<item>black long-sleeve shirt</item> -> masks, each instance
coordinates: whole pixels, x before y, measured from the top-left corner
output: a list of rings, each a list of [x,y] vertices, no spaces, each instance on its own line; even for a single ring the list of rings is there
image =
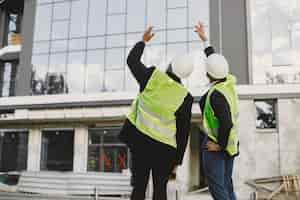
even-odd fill
[[[215,90],[211,95],[210,98],[210,102],[215,115],[219,121],[220,126],[218,130],[218,136],[217,140],[219,145],[221,146],[223,150],[225,150],[227,145],[230,132],[231,128],[232,128],[233,124],[231,116],[231,112],[229,104],[226,99],[224,95],[218,91]],[[203,114],[205,104],[207,97],[208,92],[202,97],[201,98],[199,104]],[[214,47],[208,47],[205,49],[205,53],[207,57],[215,52],[213,48]],[[225,79],[221,81],[226,81],[226,79]]]
[[[125,142],[131,148],[138,150],[144,146],[144,144],[155,144],[160,146],[161,148],[170,150],[171,151],[176,151],[176,157],[175,164],[181,164],[183,159],[184,153],[187,145],[189,134],[190,128],[191,114],[191,110],[193,102],[193,98],[189,92],[184,101],[175,114],[176,118],[176,125],[177,129],[176,134],[177,149],[165,144],[160,143],[145,135],[140,132],[127,118],[122,129],[120,135],[121,140]],[[130,52],[127,59],[127,63],[131,72],[139,84],[140,88],[139,91],[143,92],[151,76],[155,69],[155,67],[146,67],[141,61],[141,57],[143,53],[145,46],[145,42],[138,42]],[[173,74],[169,73],[168,74],[171,78],[180,83],[180,79]]]

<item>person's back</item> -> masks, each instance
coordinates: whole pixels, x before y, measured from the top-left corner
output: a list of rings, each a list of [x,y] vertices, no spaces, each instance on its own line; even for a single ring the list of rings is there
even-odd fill
[[[131,168],[132,174],[132,183],[133,189],[131,199],[141,200],[145,199],[145,193],[150,173],[152,171],[154,190],[153,199],[158,200],[162,200],[166,199],[166,189],[169,176],[173,169],[182,162],[188,139],[190,126],[191,114],[191,109],[193,101],[193,97],[181,83],[179,76],[181,71],[170,67],[166,73],[160,71],[154,66],[148,68],[140,61],[145,47],[145,43],[150,40],[153,36],[150,29],[144,33],[144,41],[138,42],[130,52],[127,61],[130,70],[140,86],[139,94],[133,103],[130,113],[127,118],[120,133],[120,139],[129,146],[132,156],[132,164]]]
[[[214,49],[208,45],[203,25],[200,22],[195,28],[202,41],[206,42],[205,46],[206,46],[205,52],[207,56],[207,64],[206,66],[207,76],[210,82],[210,88],[201,98],[199,102],[203,118],[203,125],[207,134],[202,145],[202,156],[204,173],[207,179],[210,192],[215,200],[237,200],[234,191],[232,178],[234,159],[239,153],[239,146],[237,133],[238,99],[236,89],[236,79],[233,75],[229,74],[229,66],[224,56],[215,53]]]

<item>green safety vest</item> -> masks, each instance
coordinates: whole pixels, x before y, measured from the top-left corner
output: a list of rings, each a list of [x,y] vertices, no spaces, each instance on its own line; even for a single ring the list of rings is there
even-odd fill
[[[133,103],[132,102],[131,111],[127,117],[129,120],[139,131],[155,140],[160,142],[171,146],[177,149],[176,138],[176,120],[175,113],[182,104],[188,92],[186,88],[169,77],[167,74],[155,69],[145,88],[142,93],[139,93],[137,97]]]
[[[211,105],[210,98],[211,94],[216,90],[225,96],[226,99],[229,104],[230,108],[233,125],[232,129],[231,129],[226,150],[231,156],[238,154],[238,129],[237,131],[238,123],[238,98],[235,86],[236,84],[236,78],[232,75],[228,75],[225,82],[218,83],[211,87],[208,93],[205,104],[203,116],[203,124],[205,128],[210,139],[217,143],[217,140],[219,132],[219,121],[215,115],[213,109]]]

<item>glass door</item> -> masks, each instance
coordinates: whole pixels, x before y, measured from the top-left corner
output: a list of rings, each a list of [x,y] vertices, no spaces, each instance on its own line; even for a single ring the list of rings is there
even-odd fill
[[[56,171],[72,171],[73,169],[73,162],[74,134],[74,130],[45,130],[43,131],[42,132],[42,140],[41,163],[41,170]]]

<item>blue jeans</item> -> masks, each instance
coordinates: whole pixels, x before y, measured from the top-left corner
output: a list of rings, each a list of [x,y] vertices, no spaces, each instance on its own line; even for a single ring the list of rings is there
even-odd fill
[[[210,152],[206,150],[208,149],[203,148],[202,158],[203,160],[203,166],[204,174],[207,178],[209,190],[214,200],[236,200],[236,197],[233,186],[232,176],[234,160],[234,157],[230,157],[227,153],[223,152]],[[208,139],[205,139],[203,145],[206,145]]]

